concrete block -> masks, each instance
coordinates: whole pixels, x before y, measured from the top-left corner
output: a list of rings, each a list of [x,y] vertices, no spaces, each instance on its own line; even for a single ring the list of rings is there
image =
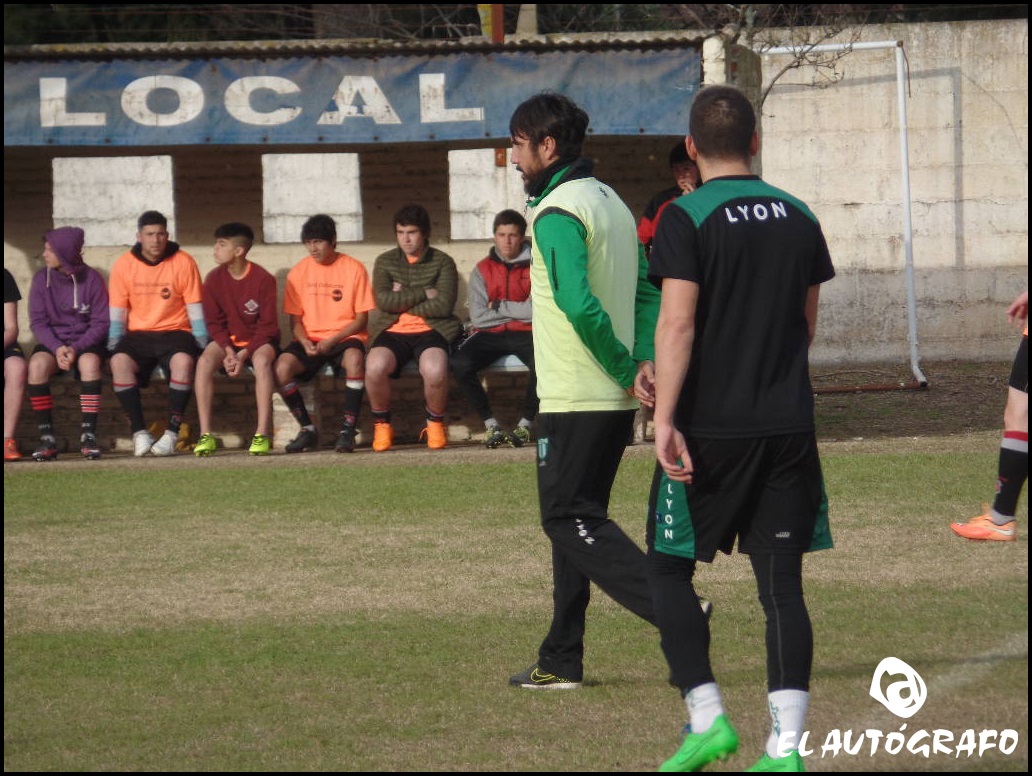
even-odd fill
[[[323,154],[266,154],[262,156],[264,238],[267,243],[299,243],[302,224],[312,215],[322,213],[330,215],[336,222],[338,240],[342,242],[363,240],[363,208],[360,182],[359,155],[352,153],[327,153]]]
[[[57,157],[52,161],[53,191],[53,226],[75,225],[84,229],[86,246],[113,246],[130,245],[135,242],[136,223],[140,214],[148,210],[157,210],[167,216],[170,234],[175,234],[175,221],[173,168],[171,156],[132,156],[95,158]]]
[[[491,237],[494,216],[501,210],[511,208],[522,212],[526,199],[521,176],[509,162],[509,149],[450,150],[448,154],[449,172],[450,226],[452,239],[482,239]],[[498,165],[499,151],[504,164]]]

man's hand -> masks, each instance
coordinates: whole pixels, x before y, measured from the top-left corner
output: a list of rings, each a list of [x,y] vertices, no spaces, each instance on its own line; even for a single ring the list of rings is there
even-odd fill
[[[306,337],[305,339],[299,341],[307,355],[314,356],[319,353],[318,347],[316,343]]]
[[[76,358],[76,352],[74,348],[66,345],[61,345],[55,352],[55,357],[58,367],[64,371],[68,371],[74,366]]]
[[[654,424],[654,439],[657,461],[671,480],[688,483],[693,481],[694,467],[683,436],[672,424],[659,422]]]
[[[223,362],[223,367],[227,375],[231,377],[236,377],[242,372],[245,361],[241,354],[234,351],[228,347]]]
[[[316,353],[325,356],[331,353],[337,344],[337,339],[330,337],[328,337],[316,343]]]
[[[655,403],[655,369],[653,361],[643,361],[638,364],[636,377],[631,387],[627,389],[627,393],[640,401],[642,405],[652,408]]]
[[[1028,317],[1028,294],[1027,290],[1017,296],[1008,309],[1008,318],[1011,325],[1018,325],[1019,328],[1023,327]]]

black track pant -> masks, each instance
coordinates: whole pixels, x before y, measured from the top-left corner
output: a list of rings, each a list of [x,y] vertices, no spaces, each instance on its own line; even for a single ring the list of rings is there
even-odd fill
[[[553,620],[539,651],[539,665],[542,670],[570,680],[583,679],[584,629],[591,581],[623,607],[655,625],[652,597],[648,583],[648,559],[643,550],[607,515],[611,491],[633,423],[634,411],[543,413],[538,418],[537,474],[542,526],[552,545],[553,579]]]

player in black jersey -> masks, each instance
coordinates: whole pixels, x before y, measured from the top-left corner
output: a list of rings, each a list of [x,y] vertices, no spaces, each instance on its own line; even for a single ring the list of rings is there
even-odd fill
[[[678,752],[660,767],[665,771],[693,771],[736,752],[739,737],[727,718],[709,659],[709,630],[692,583],[697,563],[737,549],[750,557],[765,615],[768,700],[773,724],[764,755],[749,770],[804,770],[797,747],[808,705],[813,636],[800,580],[803,553],[831,546],[825,494],[815,435],[813,397],[808,368],[808,349],[814,335],[820,286],[835,274],[820,224],[804,203],[751,174],[751,161],[759,147],[754,110],[746,97],[733,87],[717,86],[701,89],[692,104],[687,148],[702,173],[703,186],[668,205],[658,225],[648,272],[663,292],[655,339],[656,360],[655,437],[657,464],[650,497],[648,542],[655,611],[672,684],[679,688],[687,705],[690,727]]]

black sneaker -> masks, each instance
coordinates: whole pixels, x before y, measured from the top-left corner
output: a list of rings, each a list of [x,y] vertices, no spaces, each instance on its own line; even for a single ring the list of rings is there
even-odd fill
[[[522,426],[517,426],[508,436],[508,443],[515,448],[519,448],[531,442],[531,434],[529,428]]]
[[[354,426],[348,425],[343,425],[339,433],[333,450],[338,453],[350,453],[354,451],[355,447],[356,430]]]
[[[81,453],[83,457],[89,460],[95,460],[101,458],[101,450],[97,442],[95,435],[88,433],[84,433],[81,437]]]
[[[317,447],[319,442],[319,436],[317,430],[302,428],[297,437],[290,442],[285,447],[286,453],[298,453],[303,452],[308,449],[313,449]]]
[[[485,447],[489,449],[494,449],[508,444],[508,436],[499,426],[493,426],[486,434],[484,442]]]
[[[34,460],[43,462],[56,460],[58,456],[56,441],[53,437],[43,437],[41,440],[41,445],[33,452],[32,456]]]
[[[557,690],[580,689],[583,681],[562,678],[541,670],[536,664],[518,674],[509,678],[509,685],[526,689],[540,689]]]

